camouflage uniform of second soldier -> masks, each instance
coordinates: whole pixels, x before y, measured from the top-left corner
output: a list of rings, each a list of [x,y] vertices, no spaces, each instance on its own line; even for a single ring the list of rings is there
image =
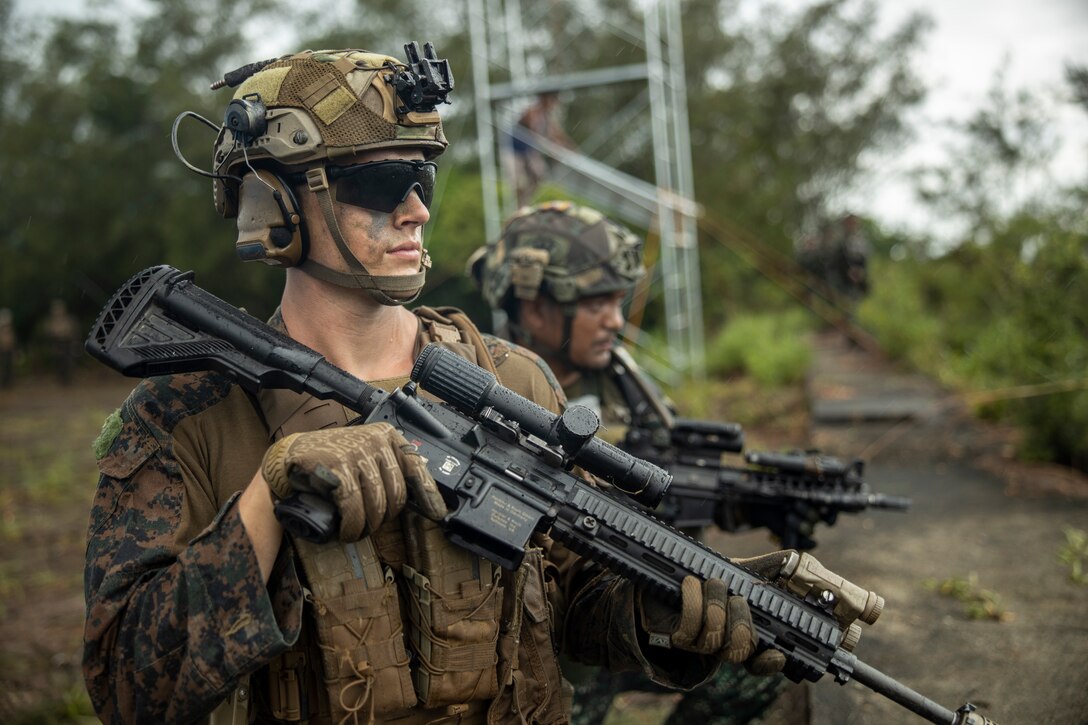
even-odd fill
[[[97,715],[109,722],[195,722],[210,714],[216,722],[402,723],[568,723],[571,687],[561,678],[557,653],[562,649],[581,661],[616,669],[636,669],[666,684],[689,688],[705,680],[729,654],[713,648],[708,655],[647,645],[645,625],[658,623],[632,584],[572,555],[543,535],[536,535],[521,567],[508,572],[447,542],[438,524],[413,509],[388,508],[389,516],[324,545],[276,537],[271,550],[246,525],[253,500],[270,516],[269,488],[280,495],[268,460],[290,440],[327,441],[342,433],[363,436],[381,423],[342,429],[355,415],[337,404],[287,392],[248,393],[219,373],[191,373],[145,380],[106,423],[95,447],[101,476],[91,512],[85,574],[87,608],[83,668]],[[348,267],[352,266],[332,212],[349,213],[347,194],[364,186],[333,187],[346,195],[329,204],[326,173],[370,183],[382,169],[394,167],[405,193],[388,217],[370,215],[385,230],[410,211],[420,220],[434,182],[424,161],[385,151],[406,148],[432,159],[446,147],[437,113],[398,108],[392,82],[406,67],[394,58],[357,51],[308,51],[268,63],[237,89],[231,105],[261,102],[265,108],[240,124],[271,119],[245,143],[230,135],[230,113],[216,147],[216,202],[221,214],[238,217],[240,256],[290,267],[280,310],[270,324],[296,336],[286,322],[292,283],[329,292],[340,274],[359,284],[350,292],[379,301],[364,310],[375,314],[419,293],[428,257],[420,255],[416,275],[355,275],[331,270],[298,253],[299,206],[285,207],[288,186],[280,175],[307,168],[310,192],[324,195],[306,211],[311,237],[322,216]],[[416,311],[415,354],[428,342],[439,342],[496,373],[504,385],[556,412],[563,392],[533,353],[480,334],[464,316],[446,308]],[[399,507],[409,491],[425,494],[429,474],[400,472]],[[363,475],[367,510],[392,471]],[[329,460],[362,468],[365,451],[345,456],[325,447]],[[411,458],[415,449],[402,437],[381,452]],[[315,315],[323,298],[311,295],[301,313]],[[361,200],[371,204],[385,189],[372,183]],[[369,381],[388,390],[406,381],[401,377]],[[347,470],[338,487],[358,486],[357,475]],[[344,167],[372,151],[385,159]]]
[[[566,352],[565,369],[577,368],[568,351],[547,350],[525,330],[519,318],[521,302],[544,295],[565,308],[563,341],[571,343],[573,308],[579,299],[632,290],[643,274],[641,239],[594,210],[563,202],[549,202],[521,209],[507,223],[498,242],[479,249],[470,262],[469,270],[491,307],[506,317],[498,332],[550,359]],[[655,410],[673,411],[671,404],[640,370],[623,347],[616,347],[608,364],[595,368],[582,367],[562,385],[569,404],[581,404],[596,411],[601,419],[600,437],[619,445],[637,414],[639,426],[652,428],[667,424]],[[677,725],[696,722],[719,725],[746,723],[762,714],[786,686],[782,677],[756,677],[735,666],[722,666],[716,676],[693,691],[685,693],[666,722]],[[630,690],[661,692],[669,691],[636,672],[620,673],[581,667],[564,662],[564,672],[576,683],[572,722],[578,725],[603,723],[615,694]],[[701,539],[702,529],[685,531]]]

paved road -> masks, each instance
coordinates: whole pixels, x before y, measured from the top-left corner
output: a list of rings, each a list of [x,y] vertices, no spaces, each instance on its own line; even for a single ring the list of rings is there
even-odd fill
[[[813,444],[839,456],[856,455],[867,449],[867,479],[875,491],[913,497],[910,513],[878,512],[842,517],[834,528],[818,528],[818,557],[840,574],[883,595],[888,602],[880,620],[867,630],[855,652],[858,657],[952,710],[969,700],[1002,725],[1046,723],[1081,725],[1088,723],[1088,586],[1073,584],[1057,554],[1065,542],[1064,527],[1088,530],[1088,480],[1054,467],[1029,467],[1009,461],[1010,445],[1008,433],[978,424],[951,403],[946,393],[924,378],[902,372],[829,336],[818,340],[816,362],[810,381]],[[841,688],[828,680],[810,686],[811,725],[916,723],[922,720],[854,682]],[[969,619],[963,603],[925,587],[926,580],[967,580],[995,594],[1005,621]],[[766,538],[756,534],[721,540],[722,550],[739,555],[767,550]]]

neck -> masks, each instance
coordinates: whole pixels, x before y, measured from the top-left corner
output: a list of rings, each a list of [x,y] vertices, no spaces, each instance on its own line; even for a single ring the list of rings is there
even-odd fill
[[[418,322],[414,314],[402,306],[386,306],[376,302],[365,290],[342,288],[320,281],[297,269],[289,269],[281,303],[281,313],[291,337],[324,355],[333,364],[363,380],[369,381],[408,375],[414,362],[413,355],[417,338]]]
[[[571,366],[567,360],[561,355],[553,351],[549,351],[535,350],[544,360],[552,371],[561,387],[568,388],[580,379],[582,375],[580,370]]]

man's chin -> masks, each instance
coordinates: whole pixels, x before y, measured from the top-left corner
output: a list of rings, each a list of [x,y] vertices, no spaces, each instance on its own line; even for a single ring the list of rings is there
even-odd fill
[[[595,351],[583,357],[578,363],[578,368],[584,371],[596,372],[606,369],[611,362],[612,354],[611,348],[603,351]]]

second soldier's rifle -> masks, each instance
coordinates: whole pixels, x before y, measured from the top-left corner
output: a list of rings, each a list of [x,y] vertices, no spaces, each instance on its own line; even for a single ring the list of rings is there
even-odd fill
[[[829,672],[839,684],[854,679],[936,724],[980,725],[986,721],[968,704],[952,712],[857,659],[852,650],[861,631],[854,619],[874,623],[884,602],[878,597],[829,573],[807,555],[792,555],[783,567],[786,588],[780,588],[569,471],[576,464],[621,486],[639,485],[648,504],[668,486],[668,474],[593,437],[598,420],[588,409],[573,406],[559,417],[498,384],[494,376],[436,344],[427,346],[412,369],[411,382],[388,394],[333,366],[320,355],[193,284],[192,275],[161,265],[135,275],[107,302],[86,343],[87,352],[118,371],[134,377],[211,370],[227,376],[251,392],[264,388],[284,388],[339,402],[360,414],[360,422],[388,421],[419,449],[451,512],[440,522],[449,540],[508,569],[519,566],[533,532],[543,532],[582,555],[626,577],[666,601],[679,603],[682,580],[688,576],[723,579],[731,595],[744,597],[750,609],[758,648],[776,648],[786,656],[785,674],[795,680],[817,680]],[[337,526],[330,503],[320,500],[287,500],[277,505],[277,515],[292,534],[318,541],[328,540]],[[419,387],[445,401],[441,403],[420,396]]]
[[[740,424],[677,418],[642,376],[624,348],[616,348],[611,371],[631,409],[633,421],[619,447],[630,454],[660,466],[673,475],[672,483],[653,515],[679,528],[717,527],[730,533],[764,526],[780,539],[783,548],[812,549],[817,544],[811,536],[816,522],[834,525],[839,513],[856,513],[872,508],[907,510],[911,504],[910,498],[872,493],[863,478],[864,462],[858,458],[848,462],[812,451],[782,453],[751,451],[742,453],[747,466],[736,466],[723,462],[724,454],[740,454],[744,449],[744,433]]]
[[[857,458],[848,463],[816,452],[771,452],[749,451],[742,453],[747,466],[735,466],[723,462],[723,454],[743,451],[743,434],[738,424],[673,419],[671,429],[631,427],[620,447],[625,451],[668,470],[674,478],[655,515],[679,528],[716,526],[731,533],[764,526],[777,536],[784,548],[811,549],[817,544],[811,536],[815,523],[834,524],[839,513],[856,513],[872,508],[908,510],[910,498],[872,493],[863,478],[864,462]]]

